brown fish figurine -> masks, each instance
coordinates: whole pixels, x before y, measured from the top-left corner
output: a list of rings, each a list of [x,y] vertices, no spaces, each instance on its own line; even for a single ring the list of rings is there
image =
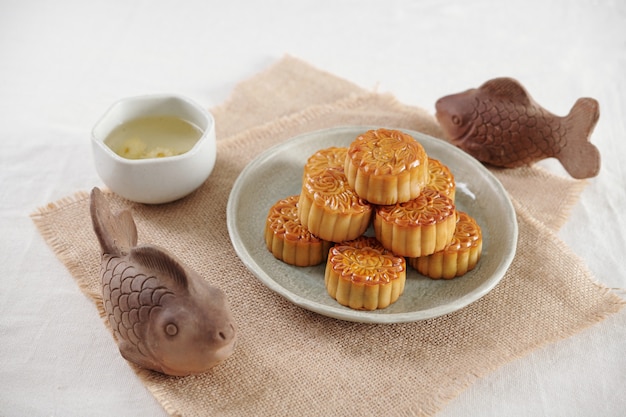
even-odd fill
[[[210,284],[164,249],[150,244],[137,245],[137,229],[130,211],[126,210],[113,214],[103,193],[97,187],[91,193],[90,210],[94,230],[102,250],[100,273],[101,277],[103,304],[121,354],[125,359],[142,367],[169,375],[180,376],[203,373],[226,359],[233,353],[236,343],[236,331],[225,295],[220,289]]]
[[[486,82],[480,87],[440,98],[436,103],[436,116],[448,140],[482,162],[500,167],[512,168],[530,164],[549,157],[557,158],[571,176],[578,179],[589,178],[597,175],[600,168],[600,152],[589,140],[599,117],[599,104],[594,98],[582,98],[578,99],[567,116],[559,117],[549,112],[536,103],[519,82],[511,78],[496,78]]]

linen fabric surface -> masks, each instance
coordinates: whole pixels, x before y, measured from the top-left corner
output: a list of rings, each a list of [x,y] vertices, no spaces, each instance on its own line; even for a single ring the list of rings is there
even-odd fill
[[[340,321],[301,309],[266,288],[242,264],[231,245],[226,224],[226,207],[231,187],[244,166],[264,150],[301,133],[344,125],[374,125],[415,130],[437,137],[443,137],[434,117],[421,109],[404,105],[390,95],[368,91],[288,55],[261,73],[237,86],[228,102],[212,110],[217,125],[218,153],[215,169],[204,185],[191,195],[174,203],[152,206],[133,203],[107,192],[113,211],[129,207],[137,224],[140,243],[152,243],[166,248],[227,294],[240,333],[235,355],[206,374],[186,377],[169,377],[130,365],[169,414],[186,416],[297,415],[375,415],[432,416],[472,382],[500,366],[546,344],[570,336],[620,310],[625,301],[596,281],[582,261],[554,234],[563,225],[586,182],[559,177],[537,167],[492,170],[506,188],[514,204],[520,229],[516,256],[505,277],[490,293],[463,309],[441,317],[412,323],[376,325]],[[31,216],[49,245],[102,314],[99,277],[100,251],[89,217],[89,196],[86,190],[41,208]],[[111,349],[117,349],[112,337]]]

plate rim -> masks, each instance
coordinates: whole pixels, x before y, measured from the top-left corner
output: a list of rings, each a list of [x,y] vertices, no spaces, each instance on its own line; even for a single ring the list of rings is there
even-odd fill
[[[259,154],[243,168],[232,186],[226,207],[227,227],[231,243],[238,257],[247,269],[263,284],[272,291],[283,297],[293,304],[324,316],[346,321],[377,324],[407,323],[431,319],[461,310],[489,293],[502,279],[508,270],[516,254],[518,237],[518,226],[515,209],[504,186],[484,165],[467,153],[443,140],[415,130],[375,125],[345,125],[301,133],[272,146]],[[506,213],[512,228],[509,241],[511,248],[505,255],[492,275],[493,279],[489,280],[472,291],[456,299],[454,305],[450,303],[415,312],[404,312],[381,314],[343,308],[323,305],[288,290],[277,282],[256,263],[243,244],[236,226],[236,216],[237,198],[241,189],[247,178],[247,174],[273,156],[277,150],[287,145],[296,146],[298,142],[305,142],[309,137],[324,134],[335,134],[371,130],[381,128],[400,130],[412,136],[417,140],[421,137],[433,140],[448,151],[455,153],[466,159],[477,169],[487,176],[493,185],[503,194],[506,205]]]

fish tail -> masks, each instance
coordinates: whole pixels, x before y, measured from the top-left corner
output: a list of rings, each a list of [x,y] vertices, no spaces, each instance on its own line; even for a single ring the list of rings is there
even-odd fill
[[[94,187],[91,193],[90,210],[94,231],[97,237],[103,252],[104,253],[115,255],[123,255],[129,253],[130,249],[137,245],[137,231],[136,226],[131,214],[127,209],[117,214],[113,214],[110,209],[108,202],[99,188]]]
[[[598,149],[590,141],[590,137],[599,118],[599,104],[594,98],[581,98],[576,101],[569,114],[564,119],[568,139],[567,143],[556,156],[567,171],[571,176],[577,179],[581,179],[593,177],[598,174],[600,167],[600,154]]]

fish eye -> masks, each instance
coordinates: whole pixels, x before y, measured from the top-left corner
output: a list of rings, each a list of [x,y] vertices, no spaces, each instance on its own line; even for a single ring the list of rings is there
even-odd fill
[[[164,329],[166,334],[170,336],[175,336],[178,332],[178,328],[176,324],[172,323],[168,323],[165,327]]]
[[[459,125],[461,124],[461,118],[457,115],[452,115],[451,120],[453,124],[458,126]]]

